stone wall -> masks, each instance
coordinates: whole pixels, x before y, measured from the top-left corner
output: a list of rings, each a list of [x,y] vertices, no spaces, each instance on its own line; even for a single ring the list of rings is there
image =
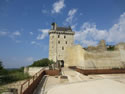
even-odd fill
[[[25,67],[24,69],[24,73],[28,73],[31,77],[32,76],[36,73],[40,71],[40,70],[44,68],[42,67]]]
[[[120,51],[122,52],[118,51],[107,51],[99,52],[101,51],[92,52],[88,51],[90,52],[84,50],[80,45],[76,45],[74,46],[70,47],[72,48],[67,48],[66,52],[68,52],[65,55],[65,65],[68,66],[75,66],[80,67],[86,69],[106,69],[125,68],[125,58],[124,60],[125,54],[125,50]]]
[[[67,32],[61,31],[56,31],[52,30],[48,32],[50,32],[49,39],[50,37],[49,42],[49,58],[50,60],[54,60],[56,63],[56,60],[64,60],[64,56],[65,50],[66,48],[72,46],[74,43],[74,32],[70,31],[65,31]]]
[[[125,43],[121,42],[122,43],[118,43],[115,47],[115,50],[124,49],[125,51]]]
[[[107,49],[105,40],[101,40],[97,46],[88,46],[87,51],[94,52],[99,51],[97,52],[101,51],[99,52],[103,51],[106,51]]]

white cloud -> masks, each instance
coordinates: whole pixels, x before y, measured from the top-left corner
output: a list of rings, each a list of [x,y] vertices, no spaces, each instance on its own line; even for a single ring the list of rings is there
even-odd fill
[[[30,35],[33,35],[33,32],[29,32]]]
[[[106,30],[99,30],[97,29],[95,24],[91,24],[87,22],[85,23],[81,26],[81,27],[80,31],[79,31],[75,33],[75,40],[77,41],[84,46],[96,45],[98,40],[101,40],[106,38],[108,33]]]
[[[113,43],[115,44],[121,42],[125,42],[125,13],[123,13],[120,17],[117,23],[112,26],[109,30],[101,30],[97,29],[95,24],[91,24],[87,22],[82,25],[80,30],[79,31],[75,33],[75,38],[76,42],[77,42],[83,45],[84,46],[92,45],[96,45],[98,42],[99,41],[103,39],[106,40],[107,43]]]
[[[31,44],[36,44],[36,41],[32,41]]]
[[[77,9],[73,9],[68,12],[68,16],[73,16],[77,11]]]
[[[8,32],[2,31],[0,31],[0,36],[4,36],[8,35]]]
[[[16,31],[11,34],[14,36],[20,36],[22,34],[18,31]]]
[[[26,61],[31,62],[35,61],[34,60],[34,58],[32,57],[28,57],[27,56]]]
[[[38,42],[36,41],[31,41],[31,44],[37,47],[39,47],[43,49],[44,51],[48,49],[48,45],[44,45],[46,44],[42,45],[44,44]]]
[[[17,37],[21,36],[21,35],[20,31],[10,32],[6,29],[2,31],[0,31],[0,36],[7,37],[11,38],[13,40],[17,43],[21,43],[21,41],[16,39],[18,38]]]
[[[53,8],[51,12],[54,13],[60,13],[61,10],[65,7],[64,0],[60,0],[58,1],[53,4]]]
[[[40,46],[41,47],[40,43],[39,43],[35,41],[31,41],[32,46],[33,45]]]
[[[43,14],[47,14],[49,12],[45,9],[43,9],[42,12]]]
[[[75,25],[71,25],[72,30],[75,30],[77,25],[78,24],[73,24]]]
[[[39,34],[37,37],[37,40],[41,40],[45,38],[48,34],[49,29],[38,29],[38,31],[39,31],[43,34]]]
[[[70,11],[69,9],[68,16],[66,19],[66,22],[71,23],[72,23],[72,19],[73,20],[75,13],[76,15],[77,9],[71,9]]]
[[[14,40],[16,40],[16,36],[17,37],[21,36],[21,33],[18,31],[16,31],[11,33],[10,32],[9,37],[12,38]]]
[[[118,23],[114,24],[109,30],[109,35],[107,41],[108,42],[112,42],[116,43],[121,42],[125,42],[125,13],[123,13],[120,17],[118,21]]]

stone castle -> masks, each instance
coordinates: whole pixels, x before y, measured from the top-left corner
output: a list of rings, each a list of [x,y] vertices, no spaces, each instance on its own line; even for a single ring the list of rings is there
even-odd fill
[[[60,61],[64,62],[64,55],[66,47],[69,47],[73,45],[74,43],[74,34],[76,34],[72,31],[71,27],[58,27],[56,23],[52,23],[52,27],[50,31],[49,32],[49,59],[55,61],[55,62]]]
[[[63,66],[72,66],[81,67],[85,69],[104,69],[121,68],[125,68],[125,43],[120,43],[116,45],[114,51],[109,51],[107,50],[108,46],[106,46],[106,44],[104,40],[101,40],[99,44],[98,45],[94,47],[95,46],[89,46],[85,51],[82,46],[78,45],[74,45],[74,34],[76,34],[72,31],[71,27],[58,27],[56,23],[52,23],[52,27],[50,31],[49,32],[49,59],[55,61],[55,62],[59,62],[63,63]]]

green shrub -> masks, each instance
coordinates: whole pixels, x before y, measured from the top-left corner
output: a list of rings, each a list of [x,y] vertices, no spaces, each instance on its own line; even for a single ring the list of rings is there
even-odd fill
[[[115,50],[115,46],[113,45],[109,45],[109,48],[108,46],[107,51],[114,51]]]
[[[2,62],[1,60],[0,62],[0,70],[2,70],[3,69]]]
[[[47,59],[49,58],[45,58],[40,60],[34,61],[35,62],[31,65],[29,66],[33,67],[44,67],[50,65],[54,63],[54,61]]]
[[[0,85],[11,83],[17,81],[27,79],[30,77],[29,75],[23,72],[23,67],[18,69],[13,69],[9,70],[5,69],[2,70],[2,74],[0,71],[1,76],[0,74]]]

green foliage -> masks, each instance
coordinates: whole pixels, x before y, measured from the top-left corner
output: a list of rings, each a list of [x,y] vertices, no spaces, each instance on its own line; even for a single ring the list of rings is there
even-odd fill
[[[0,62],[0,70],[2,70],[3,69],[2,62],[1,60]]]
[[[7,74],[7,70],[3,68],[2,63],[2,61],[0,61],[0,76],[4,74]]]
[[[13,82],[26,79],[30,77],[29,75],[22,72],[17,72],[19,71],[12,73],[7,74],[9,75],[4,75],[0,77],[0,83],[1,85]]]
[[[107,51],[114,51],[115,50],[115,46],[113,45],[109,45],[109,48],[108,46]]]
[[[27,79],[30,77],[29,75],[23,72],[24,67],[17,69],[7,69],[9,70],[5,69],[1,70],[0,73],[0,85],[6,84],[17,81]]]
[[[54,61],[47,59],[49,58],[45,58],[40,60],[35,61],[32,65],[29,66],[33,67],[43,67],[48,66],[54,63]]]

